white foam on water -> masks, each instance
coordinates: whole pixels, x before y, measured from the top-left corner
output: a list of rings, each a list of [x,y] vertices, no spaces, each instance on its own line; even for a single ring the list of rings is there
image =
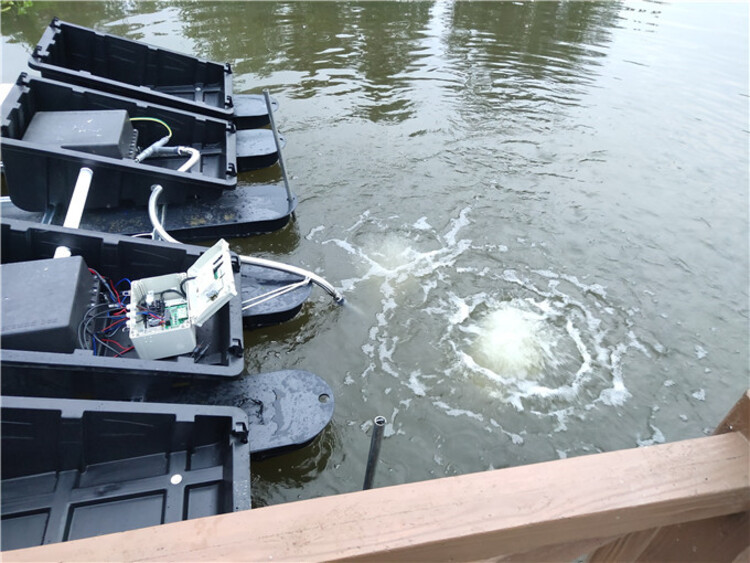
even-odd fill
[[[321,232],[325,230],[324,226],[320,225],[311,229],[307,235],[305,237],[306,240],[312,240],[312,239],[316,233]]]
[[[414,371],[409,374],[409,379],[406,385],[413,392],[415,396],[422,397],[426,396],[426,389],[424,383],[419,380],[420,372]]]
[[[424,216],[417,221],[413,224],[413,228],[414,228],[418,230],[431,230],[432,228],[430,224],[428,223],[427,218],[428,217]]]
[[[660,429],[653,425],[654,424],[649,423],[652,433],[651,437],[645,439],[641,439],[640,434],[636,437],[636,443],[639,447],[652,446],[650,445],[665,443],[666,439],[664,435]]]
[[[484,421],[484,417],[482,415],[466,409],[454,408],[442,401],[434,401],[432,404],[444,410],[447,415],[455,417],[464,416],[480,421]]]
[[[695,345],[695,352],[696,358],[700,360],[706,357],[708,353],[707,352],[703,347],[699,345]]]

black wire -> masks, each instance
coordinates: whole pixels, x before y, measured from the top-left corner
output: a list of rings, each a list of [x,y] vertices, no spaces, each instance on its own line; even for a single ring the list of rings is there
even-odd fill
[[[109,309],[90,314],[93,310],[104,305],[110,306],[110,303],[101,303],[90,308],[87,312],[79,325],[78,334],[79,346],[86,350],[90,349],[87,337],[95,338],[105,346],[108,346],[95,335],[101,331],[89,330],[90,325],[101,319],[114,317],[113,323],[125,321],[128,317],[125,315],[118,316],[112,315]],[[116,332],[122,327],[118,327]]]
[[[181,291],[177,289],[171,288],[161,292],[159,295],[162,299],[163,301],[163,296],[168,293],[174,293],[178,295],[184,299],[186,298],[186,294],[182,291]],[[181,286],[182,288],[182,283]]]
[[[109,307],[110,304],[107,302],[93,305],[86,311],[83,317],[78,326],[77,332],[79,344],[80,348],[88,349],[83,339],[85,334],[85,332],[81,330],[87,322],[91,313],[95,310],[100,307],[105,306]],[[109,310],[103,312],[109,313]]]
[[[105,301],[93,305],[87,309],[77,327],[77,335],[79,347],[86,350],[92,349],[89,343],[89,338],[92,346],[95,341],[102,347],[97,348],[97,356],[100,349],[106,357],[106,349],[116,354],[120,352],[102,340],[98,335],[99,331],[95,330],[97,321],[104,319],[110,319],[113,323],[121,322],[108,337],[113,336],[121,329],[128,317],[127,313],[112,314],[124,308],[122,300],[118,300],[105,278],[95,270],[90,270],[104,288],[98,296]],[[106,310],[99,310],[104,306]],[[94,323],[94,327],[90,326]]]
[[[195,276],[189,276],[191,277],[187,277],[180,282],[180,290],[182,291],[183,297],[187,298],[186,297],[186,292],[184,288],[184,284],[188,281],[196,279]]]

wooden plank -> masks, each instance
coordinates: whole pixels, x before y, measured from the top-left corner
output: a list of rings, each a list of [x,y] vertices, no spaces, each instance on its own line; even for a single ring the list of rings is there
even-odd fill
[[[522,553],[504,555],[488,560],[494,563],[535,563],[553,561],[572,561],[615,539],[616,538],[601,538],[565,543],[552,546],[547,546]]]
[[[524,466],[308,500],[75,541],[4,553],[4,561],[83,560],[117,560],[184,561],[197,560],[312,561],[353,559],[398,561],[477,560],[528,552],[562,544],[595,540],[664,525],[750,510],[749,442],[737,432],[730,434]]]
[[[750,390],[744,394],[718,426],[715,431],[714,435],[732,432],[740,432],[750,441]]]
[[[638,561],[649,562],[671,562],[708,561],[727,562],[735,560],[750,543],[750,512],[742,513],[681,524],[661,529],[654,539],[638,557]]]
[[[649,551],[649,546],[670,546],[691,539],[692,545],[691,554],[684,553],[682,561],[704,561],[708,548],[715,544],[708,532],[721,535],[732,519],[726,520],[722,516],[714,522],[706,521],[687,527],[669,527],[631,534],[617,539],[610,544],[601,547],[589,556],[588,563],[596,563],[606,561],[630,562],[642,560],[660,560],[658,559],[643,559]],[[746,439],[750,439],[750,391],[748,391],[740,399],[716,428],[714,435],[735,432],[741,433]],[[747,543],[729,544],[722,546],[736,554],[723,560],[730,560],[750,543],[750,534],[744,534]],[[699,539],[704,542],[705,548],[694,541]],[[662,559],[669,558],[668,553],[662,553]],[[692,558],[683,558],[692,554]]]

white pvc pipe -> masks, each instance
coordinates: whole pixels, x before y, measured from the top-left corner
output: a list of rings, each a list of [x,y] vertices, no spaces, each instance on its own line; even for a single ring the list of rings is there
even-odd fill
[[[93,171],[87,167],[81,167],[67,211],[63,226],[70,228],[78,228],[82,217],[93,175]]]
[[[73,192],[66,214],[63,227],[72,228],[78,228],[80,224],[87,199],[93,175],[93,171],[87,167],[82,167],[79,172]],[[65,246],[60,246],[55,249],[54,258],[71,257],[71,250]]]

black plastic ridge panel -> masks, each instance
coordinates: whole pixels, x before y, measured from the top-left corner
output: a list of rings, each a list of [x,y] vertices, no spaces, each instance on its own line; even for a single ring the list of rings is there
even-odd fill
[[[72,390],[76,388],[104,393],[107,398],[126,399],[140,396],[153,385],[169,385],[194,378],[224,379],[237,377],[244,370],[241,295],[238,294],[197,331],[197,340],[206,348],[197,360],[189,354],[160,360],[141,360],[134,350],[121,357],[95,355],[89,350],[77,348],[71,353],[10,349],[3,344],[1,361],[3,373],[2,383],[3,393],[11,386],[17,390],[14,394],[30,394],[23,389],[35,387],[34,381],[44,379],[45,373],[55,384]],[[73,255],[82,257],[87,266],[116,281],[122,278],[135,279],[186,271],[206,249],[198,246],[178,245],[134,238],[3,219],[0,234],[2,248],[0,256],[3,264],[50,258],[58,246],[63,245],[71,249]],[[237,259],[235,281],[238,289],[242,282]],[[12,297],[6,295],[3,285],[3,299]]]
[[[230,65],[209,61],[144,43],[103,33],[54,18],[43,34],[29,60],[29,67],[40,71],[43,77],[127,97],[234,122],[238,130],[264,127],[269,124],[268,108],[262,95],[252,94],[232,95],[232,70]],[[279,103],[273,102],[273,112]]]
[[[282,184],[254,184],[226,192],[217,200],[168,205],[164,228],[177,239],[184,242],[215,240],[219,238],[235,238],[268,233],[281,229],[288,223],[297,205],[296,196],[290,204]],[[87,230],[130,235],[152,232],[152,228],[146,207],[122,207],[113,209],[86,210],[79,226]],[[51,213],[39,211],[24,211],[9,201],[2,201],[0,205],[0,214],[5,218],[41,223],[46,217],[51,224],[62,224],[66,210],[65,206],[51,207]]]
[[[243,411],[233,407],[10,397],[2,397],[2,550],[8,550],[77,539],[247,509],[251,507],[248,419]]]
[[[55,18],[44,32],[29,60],[29,66],[41,72],[42,76],[85,87],[230,121],[234,117],[235,109],[232,97],[232,71],[230,65],[213,62],[144,43],[122,38],[65,22]]]
[[[80,169],[85,165],[94,171],[86,209],[114,208],[124,205],[147,205],[153,184],[161,184],[165,191],[159,203],[184,203],[199,200],[214,200],[226,191],[235,189],[237,182],[236,130],[231,122],[41,78],[34,78],[22,74],[2,104],[0,131],[2,137],[3,163],[10,197],[15,206],[28,211],[45,211],[51,204],[67,207]],[[99,154],[23,139],[29,126],[38,112],[89,112],[95,110],[125,110],[130,119],[142,117],[159,119],[168,124],[173,133],[168,146],[188,146],[201,151],[200,163],[186,173],[177,170],[188,158],[179,155],[150,158],[138,163],[130,158]],[[166,129],[157,122],[130,122],[138,132],[138,146],[144,148],[166,135]],[[265,161],[269,158],[265,152],[260,158]]]

